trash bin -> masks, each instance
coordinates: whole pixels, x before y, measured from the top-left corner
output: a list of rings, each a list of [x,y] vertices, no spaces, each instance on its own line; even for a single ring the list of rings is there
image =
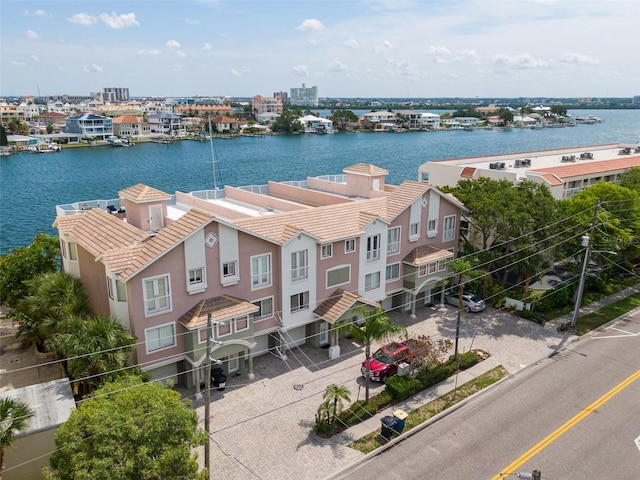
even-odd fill
[[[397,418],[393,416],[384,416],[381,420],[382,425],[381,432],[381,436],[386,439],[389,439],[392,435],[394,433],[397,420]]]
[[[224,391],[226,384],[226,376],[221,368],[215,368],[211,370],[211,379],[214,387],[216,387],[218,391]]]
[[[393,413],[394,418],[396,418],[395,428],[394,429],[398,434],[402,432],[404,428],[406,419],[409,415],[404,411],[400,409],[396,409]]]

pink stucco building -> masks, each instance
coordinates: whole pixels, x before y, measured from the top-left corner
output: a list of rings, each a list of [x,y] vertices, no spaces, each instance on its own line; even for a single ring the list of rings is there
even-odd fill
[[[354,306],[381,306],[415,312],[416,306],[442,302],[442,286],[449,274],[446,261],[455,259],[462,204],[428,184],[408,180],[395,187],[384,182],[388,171],[365,163],[344,168],[342,175],[310,178],[300,182],[273,182],[261,187],[236,187],[171,195],[141,184],[119,191],[119,199],[91,201],[59,206],[54,224],[60,234],[63,270],[82,279],[95,312],[115,316],[138,339],[133,360],[157,379],[172,378],[190,388],[199,388],[206,360],[207,318],[211,314],[215,344],[210,355],[221,361],[227,373],[242,372],[253,378],[253,357],[270,351],[284,357],[288,348],[305,343],[327,347],[330,358],[340,356],[341,323],[359,321]]]

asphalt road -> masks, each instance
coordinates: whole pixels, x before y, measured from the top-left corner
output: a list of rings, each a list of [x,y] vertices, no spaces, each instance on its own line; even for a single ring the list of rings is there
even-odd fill
[[[588,335],[556,354],[504,381],[383,452],[368,459],[338,478],[360,479],[381,478],[388,480],[422,479],[441,480],[518,478],[517,474],[539,469],[543,479],[636,479],[640,470],[640,312],[636,313],[602,331]]]

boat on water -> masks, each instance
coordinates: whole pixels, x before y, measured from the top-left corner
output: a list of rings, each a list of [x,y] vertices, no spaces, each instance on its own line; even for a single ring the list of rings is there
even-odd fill
[[[0,146],[0,157],[3,156],[9,156],[11,155],[11,151],[8,146]]]
[[[30,153],[53,153],[60,152],[61,148],[58,144],[54,143],[48,143],[44,144],[39,144],[31,145],[26,149]]]
[[[118,147],[127,147],[132,145],[132,142],[127,138],[120,138],[116,136],[111,136],[107,138],[107,142],[109,146]]]
[[[151,140],[152,143],[167,144],[172,144],[175,140],[174,138],[170,137],[158,137],[160,138],[155,138]]]

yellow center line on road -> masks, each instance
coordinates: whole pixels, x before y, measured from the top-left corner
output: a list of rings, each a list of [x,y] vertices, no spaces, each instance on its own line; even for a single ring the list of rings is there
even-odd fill
[[[599,408],[632,383],[640,378],[640,369],[585,408],[564,424],[535,445],[502,470],[502,472],[494,476],[491,480],[499,480],[511,474],[545,448],[564,434],[591,413]]]

